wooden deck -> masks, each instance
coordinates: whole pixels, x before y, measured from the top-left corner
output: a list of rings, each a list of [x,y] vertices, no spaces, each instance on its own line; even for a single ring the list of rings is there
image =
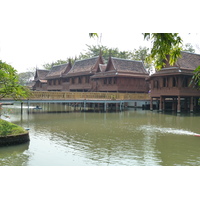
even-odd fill
[[[113,104],[117,107],[119,107],[119,110],[122,111],[124,107],[128,105],[130,103],[136,105],[133,107],[137,107],[135,101],[139,101],[144,102],[143,104],[147,103],[150,99],[149,94],[141,93],[114,93],[92,92],[60,92],[40,91],[33,91],[31,95],[30,95],[28,99],[22,99],[20,100],[21,104],[21,111],[23,107],[23,103],[27,104],[29,108],[30,104],[45,103],[66,103],[71,104],[78,105],[82,106],[85,111],[86,106],[91,104],[96,105],[94,104],[103,106],[105,113],[107,109],[107,106]],[[2,99],[1,98],[0,103],[4,103],[6,102],[13,103],[16,101],[15,100],[7,98],[6,99]]]
[[[150,98],[149,94],[143,93],[113,93],[95,92],[57,92],[43,91],[45,92],[38,91],[34,91],[30,97],[29,96],[29,100],[150,100]]]

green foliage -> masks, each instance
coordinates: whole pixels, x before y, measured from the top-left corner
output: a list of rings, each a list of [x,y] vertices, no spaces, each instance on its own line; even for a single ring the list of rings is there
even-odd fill
[[[193,53],[195,53],[195,49],[193,47],[190,43],[187,43],[182,47],[183,51],[187,51]]]
[[[17,74],[17,72],[12,66],[5,63],[0,60],[0,98],[10,97],[17,100],[21,98],[25,98],[28,97],[29,93],[28,89],[19,84],[19,78]]]
[[[53,66],[60,65],[71,62],[73,64],[77,58],[67,58],[66,60],[62,60],[60,59],[51,63],[47,63],[42,66],[47,70],[50,70]]]
[[[19,134],[26,133],[26,132],[23,128],[18,126],[14,124],[1,119],[0,120],[0,136],[15,135]]]
[[[98,34],[96,33],[89,33],[89,36],[92,37],[98,37]]]
[[[182,40],[178,33],[144,33],[144,39],[153,41],[152,42],[152,48],[150,54],[151,55],[147,57],[148,62],[155,62],[155,66],[157,70],[158,70],[164,67],[165,65],[165,61],[167,60],[167,56],[169,56],[169,64],[172,65],[175,63],[180,56],[182,41]]]
[[[28,72],[23,72],[18,74],[19,80],[19,84],[25,86],[33,80],[34,76],[34,71],[30,71]]]
[[[91,45],[86,45],[88,48],[85,53],[81,53],[78,58],[79,60],[91,58],[97,56],[101,55],[100,54],[101,52],[101,54],[105,60],[107,62],[109,58],[109,56],[121,58],[126,59],[130,59],[131,57],[131,53],[127,51],[119,51],[119,49],[117,48],[109,48],[105,46],[101,45],[95,46],[96,45],[89,46]]]
[[[194,74],[190,83],[190,85],[192,85],[196,88],[200,89],[200,66],[199,66],[194,70]]]

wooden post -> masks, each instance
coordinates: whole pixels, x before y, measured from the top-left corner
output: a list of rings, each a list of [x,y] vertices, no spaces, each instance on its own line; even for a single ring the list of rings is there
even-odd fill
[[[153,98],[151,96],[150,101],[150,110],[153,111]]]
[[[107,110],[107,105],[105,101],[104,106],[104,112],[108,111]]]
[[[194,105],[193,101],[193,97],[191,97],[190,100],[190,112],[193,112]]]
[[[165,97],[163,97],[163,103],[162,108],[163,106],[162,110],[165,111]]]
[[[86,111],[86,101],[84,101],[84,111]]]
[[[120,102],[120,113],[122,110],[122,102]]]
[[[159,111],[162,112],[162,96],[160,96],[160,102],[159,107]]]
[[[29,106],[30,108],[30,103],[28,99],[28,114],[30,113],[30,109]]]
[[[181,105],[180,96],[178,96],[177,111],[179,114],[181,111]]]
[[[21,102],[21,116],[23,113],[23,102]]]
[[[172,111],[175,111],[175,98],[172,98]]]

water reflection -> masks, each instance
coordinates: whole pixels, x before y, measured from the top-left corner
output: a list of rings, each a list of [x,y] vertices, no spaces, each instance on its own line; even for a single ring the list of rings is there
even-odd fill
[[[27,152],[29,148],[29,142],[26,142],[28,143],[17,145],[15,145],[7,147],[1,147],[0,150],[0,166],[20,166],[27,165],[28,160],[29,158],[29,154],[28,156]]]
[[[117,165],[124,166],[150,166],[163,165],[167,166],[182,165],[200,165],[199,151],[200,151],[199,138],[192,136],[199,131],[199,121],[200,117],[196,115],[181,115],[161,113],[139,110],[128,110],[124,112],[110,113],[85,113],[81,112],[61,113],[36,113],[19,115],[18,112],[12,114],[11,121],[20,125],[26,128],[30,128],[30,145],[23,151],[18,150],[13,157],[12,150],[8,148],[1,152],[0,161],[1,165],[49,165],[67,165],[65,166],[74,165],[78,166],[89,165],[104,165],[113,166]]]

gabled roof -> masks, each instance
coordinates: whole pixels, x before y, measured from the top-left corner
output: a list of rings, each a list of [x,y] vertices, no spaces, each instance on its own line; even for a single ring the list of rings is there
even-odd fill
[[[100,72],[93,76],[91,77],[94,78],[101,78],[115,76],[119,76],[136,77],[148,77],[149,74],[148,73],[146,70],[142,61],[138,61],[123,59],[112,57],[110,57],[107,65],[105,71]]]
[[[71,67],[71,63],[65,63],[65,64],[53,66],[49,72],[46,77],[46,79],[58,78],[62,77],[62,75],[70,71]]]
[[[135,73],[148,74],[146,70],[142,61],[138,61],[123,59],[112,57],[110,58],[113,65],[113,66],[117,72],[126,72]],[[106,71],[109,71],[107,70],[109,66],[109,61],[108,64]]]
[[[196,54],[188,52],[181,52],[181,56],[178,60],[176,64],[179,68],[184,69],[195,70],[200,64],[200,55],[198,54]]]
[[[44,82],[44,81],[46,78],[46,76],[49,72],[49,70],[44,70],[36,69],[36,74],[35,72],[34,80],[32,81],[36,82],[37,81]]]
[[[155,77],[154,76],[167,75],[173,75],[171,74],[178,75],[182,75],[180,74],[187,75],[192,75],[194,70],[199,66],[200,66],[200,55],[198,54],[187,52],[182,51],[181,54],[181,56],[173,66],[170,66],[168,62],[166,65],[167,66],[163,68],[157,72],[151,75],[151,76]]]
[[[88,58],[90,59],[80,60],[75,62],[72,68],[68,73],[66,76],[72,76],[83,75],[92,74],[96,72],[97,72],[99,65],[99,64],[103,64],[103,58],[100,56],[96,56],[98,57]]]

